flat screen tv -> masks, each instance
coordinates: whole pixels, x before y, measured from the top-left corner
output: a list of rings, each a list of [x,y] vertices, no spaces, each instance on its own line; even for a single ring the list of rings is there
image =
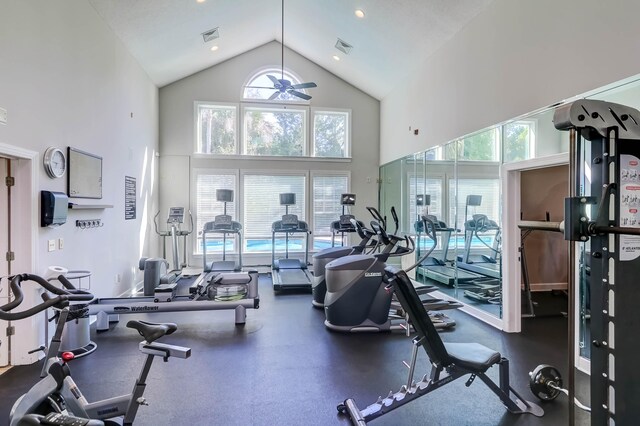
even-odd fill
[[[79,198],[102,199],[102,157],[92,154],[70,147],[68,147],[68,152],[67,159],[68,163],[67,182],[67,193],[69,198]]]

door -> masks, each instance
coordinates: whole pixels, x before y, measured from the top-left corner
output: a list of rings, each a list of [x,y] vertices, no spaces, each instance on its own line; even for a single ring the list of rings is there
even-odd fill
[[[6,158],[0,157],[0,279],[0,305],[3,305],[9,301],[8,294],[9,290],[8,279],[6,278],[10,273],[10,263],[6,259],[6,253],[10,251],[9,224],[9,213],[10,205],[9,200],[10,192],[5,183],[10,170],[10,160]],[[9,361],[8,355],[9,353],[9,339],[7,332],[8,323],[0,320],[0,367],[8,365]]]

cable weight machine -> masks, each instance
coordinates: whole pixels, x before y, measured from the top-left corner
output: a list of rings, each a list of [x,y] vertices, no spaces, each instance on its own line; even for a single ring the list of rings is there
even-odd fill
[[[574,357],[576,333],[572,300],[575,300],[575,249],[579,242],[583,255],[591,257],[590,323],[591,339],[591,408],[583,406],[575,398],[575,379],[573,359],[569,367],[568,389],[563,389],[559,372],[553,367],[542,365],[530,373],[530,385],[533,392],[542,399],[554,399],[561,393],[566,393],[570,399],[569,424],[575,424],[575,405],[591,412],[591,425],[635,424],[640,416],[638,400],[640,376],[637,360],[640,349],[637,333],[640,328],[640,295],[636,283],[640,270],[640,112],[630,107],[598,100],[580,100],[558,108],[554,115],[554,125],[559,130],[571,131],[570,146],[570,197],[565,198],[564,238],[575,243],[570,244],[569,305],[569,354]]]

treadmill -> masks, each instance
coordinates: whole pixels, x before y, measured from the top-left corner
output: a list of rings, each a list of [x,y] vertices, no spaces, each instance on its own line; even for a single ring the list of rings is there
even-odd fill
[[[468,207],[476,207],[481,205],[482,195],[468,195],[466,200],[465,213],[465,246],[463,254],[457,258],[457,266],[462,269],[480,274],[497,280],[501,280],[501,267],[498,255],[500,250],[501,230],[495,221],[491,220],[484,214],[473,214],[471,219],[467,221],[468,213]],[[490,250],[490,255],[471,255],[471,245],[474,237],[483,244]],[[488,245],[481,237],[479,233],[486,234],[495,232],[492,245]]]
[[[422,257],[423,238],[428,238],[431,233],[425,231],[425,218],[434,224],[433,235],[441,234],[439,239],[442,243],[441,256],[437,257],[433,255],[426,257],[418,266],[416,270],[417,276],[421,276],[441,283],[453,287],[456,282],[456,277],[459,284],[467,283],[482,278],[483,276],[463,270],[456,270],[447,258],[449,246],[450,237],[454,229],[446,226],[444,222],[438,220],[436,216],[428,214],[428,207],[430,204],[431,196],[426,194],[418,194],[416,202],[417,206],[425,206],[424,211],[426,214],[417,220],[414,225],[417,237],[416,258]]]
[[[190,293],[195,293],[197,288],[210,282],[213,277],[224,272],[240,272],[243,266],[242,261],[242,225],[227,214],[227,203],[234,201],[234,191],[226,189],[216,189],[216,201],[224,203],[224,207],[223,214],[215,216],[214,220],[205,223],[201,232],[202,244],[203,271],[190,288]],[[219,239],[222,235],[222,259],[214,261],[209,263],[207,257],[207,237],[211,235]],[[227,260],[226,255],[227,238],[235,239],[238,249],[238,262],[231,260]]]
[[[280,193],[280,205],[285,205],[285,214],[277,221],[272,223],[272,281],[274,291],[278,292],[288,290],[304,290],[311,291],[312,287],[312,278],[307,268],[308,263],[309,241],[309,237],[310,231],[307,223],[298,219],[297,215],[289,214],[288,209],[290,205],[295,205],[296,201],[295,193]],[[304,261],[289,258],[289,236],[296,234],[305,234],[305,250]],[[285,242],[285,257],[276,259],[275,252],[276,238],[278,234],[284,234]]]

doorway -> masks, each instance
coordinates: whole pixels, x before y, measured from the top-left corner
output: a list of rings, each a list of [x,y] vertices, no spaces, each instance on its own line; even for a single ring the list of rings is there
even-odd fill
[[[4,157],[0,157],[0,306],[9,302],[9,286],[8,277],[11,273],[11,262],[4,256],[11,251],[10,238],[10,215],[11,195],[9,187],[6,184],[6,178],[10,176],[11,164],[11,160]],[[5,331],[11,325],[4,321],[0,321],[0,367],[6,367],[9,363],[9,354],[11,343],[10,338]]]
[[[38,224],[37,193],[39,172],[38,163],[39,156],[37,152],[6,144],[0,142],[0,202],[1,215],[0,220],[0,255],[0,276],[5,276],[10,273],[32,272],[36,271],[36,250],[38,238]],[[0,321],[0,338],[4,341],[0,347],[0,365],[17,365],[34,363],[38,358],[38,354],[28,354],[28,351],[40,345],[43,338],[42,317],[16,321],[11,325],[18,339],[12,339],[10,352],[5,344],[7,323]],[[10,193],[11,197],[10,212],[7,207],[8,196],[5,181],[9,170],[14,180],[15,185],[11,187]],[[34,305],[39,299],[37,291],[25,293],[25,306]],[[9,237],[14,260],[7,262],[6,256]],[[7,297],[8,284],[4,278],[0,287],[4,287],[0,297]]]
[[[562,192],[564,187],[568,192],[568,184],[564,186],[546,178],[554,171],[559,177],[563,173],[561,169],[569,164],[568,154],[564,153],[513,163],[505,164],[502,168],[504,201],[502,206],[503,214],[503,227],[506,231],[503,243],[503,330],[509,332],[521,332],[523,311],[522,302],[522,274],[520,260],[521,234],[518,224],[521,219],[544,221],[549,210],[551,221],[562,221],[560,214],[564,208],[563,203],[556,205],[564,196]],[[532,278],[534,290],[552,291],[557,290],[561,291],[568,278],[562,278],[561,265],[558,263],[552,278],[539,271]],[[544,184],[534,184],[535,179],[542,178],[549,183],[546,188]],[[541,237],[548,243],[548,238],[562,238],[562,234]],[[535,250],[544,252],[543,248],[539,246]],[[526,195],[527,187],[532,187]],[[526,187],[523,194],[523,181]],[[545,282],[535,282],[541,280]]]

